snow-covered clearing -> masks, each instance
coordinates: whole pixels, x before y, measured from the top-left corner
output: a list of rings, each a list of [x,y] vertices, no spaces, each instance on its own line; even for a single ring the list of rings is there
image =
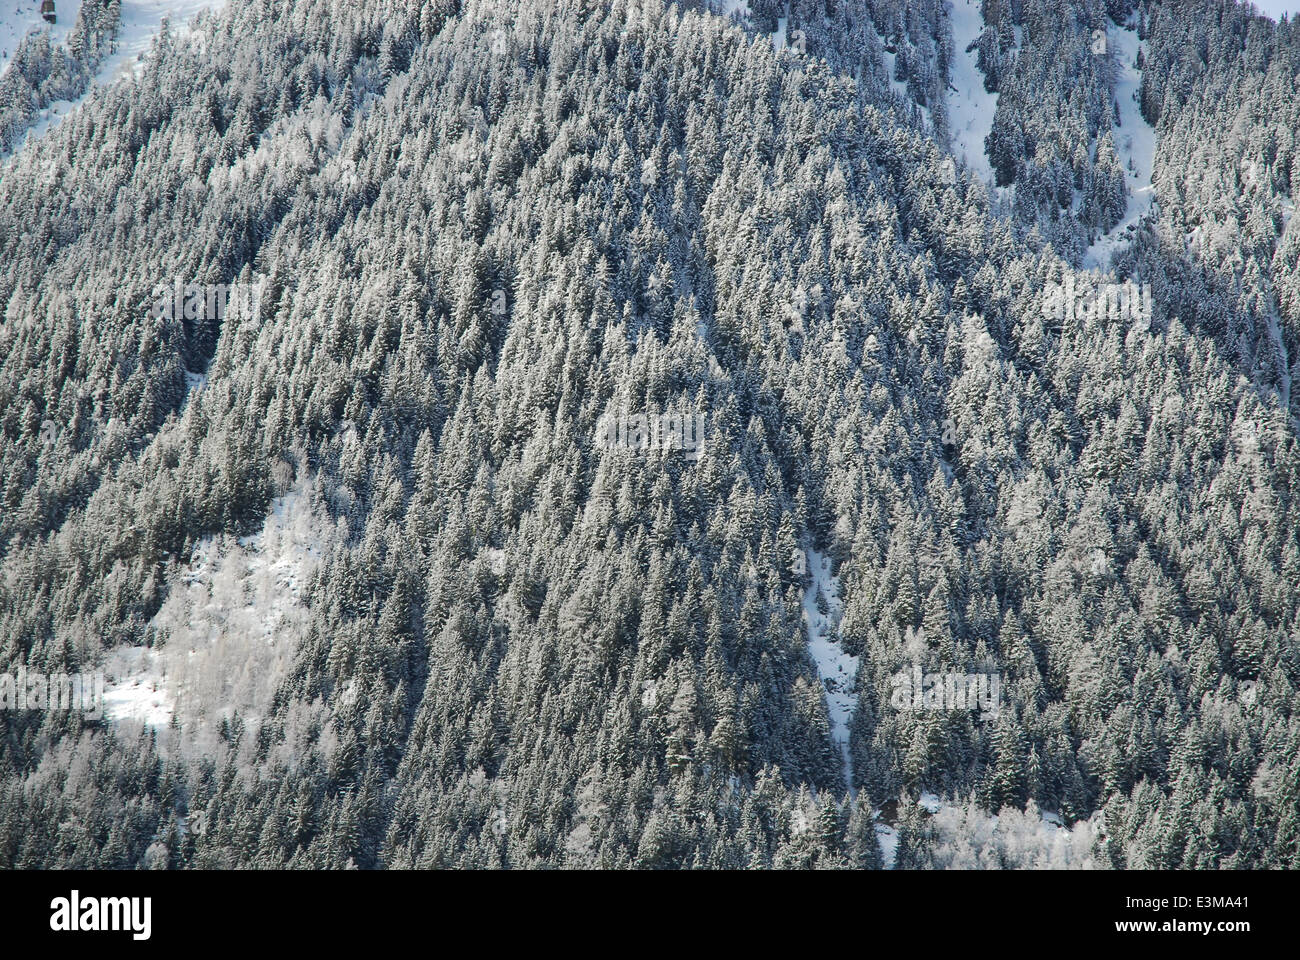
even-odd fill
[[[310,577],[334,533],[312,510],[309,490],[302,485],[275,501],[260,533],[251,536],[208,538],[198,546],[189,565],[173,574],[169,594],[151,624],[163,641],[153,648],[120,647],[110,652],[105,664],[107,717],[115,722],[164,727],[177,715],[189,738],[210,736],[217,723],[237,711],[248,720],[263,715],[306,630],[307,616],[303,595]]]
[[[1114,252],[1126,244],[1130,236],[1129,228],[1135,225],[1150,211],[1155,198],[1152,177],[1156,137],[1155,129],[1141,116],[1137,95],[1141,81],[1141,71],[1135,66],[1140,45],[1135,25],[1122,26],[1108,30],[1107,42],[1118,67],[1115,95],[1120,114],[1120,125],[1113,132],[1117,152],[1125,173],[1129,189],[1128,205],[1125,217],[1112,231],[1098,239],[1085,253],[1082,264],[1087,268],[1106,269]]]
[[[49,30],[52,45],[64,43],[77,17],[82,0],[57,0],[56,7],[57,22],[51,25],[44,20],[40,12],[41,0],[0,0],[0,74],[6,69],[22,38],[31,32],[45,29]]]
[[[740,18],[748,18],[751,14],[750,6],[748,0],[722,0],[722,11],[724,16],[730,17],[734,14],[738,14]]]
[[[941,869],[989,869],[1012,868],[1055,869],[1090,869],[1099,867],[1093,845],[1102,834],[1101,814],[1067,827],[1058,813],[1040,810],[1032,802],[1027,810],[1004,809],[996,815],[969,802],[961,803],[944,799],[933,793],[923,792],[915,804],[923,812],[932,836],[930,850],[935,866]],[[882,821],[876,823],[876,832],[886,870],[896,866],[900,834],[895,826]]]
[[[98,86],[106,85],[124,77],[137,75],[164,18],[168,19],[172,35],[179,39],[190,34],[189,26],[194,17],[205,9],[218,10],[224,6],[226,0],[122,0],[121,22],[115,50],[101,65],[87,94],[73,101],[65,100],[55,101],[39,112],[39,118],[28,131],[22,145],[26,145],[40,138],[80,103]],[[20,25],[7,32],[10,7],[16,3],[20,10],[29,5],[39,12],[39,0],[0,0],[0,48],[7,48],[11,55],[18,41],[7,39]],[[79,1],[57,0],[58,18],[57,33],[52,39],[62,43],[74,23]],[[64,6],[70,11],[65,21]],[[0,69],[7,65],[7,56]]]
[[[165,683],[153,668],[157,655],[153,650],[142,647],[121,647],[111,652],[106,663],[105,714],[111,721],[133,721],[157,728],[166,726],[170,722],[174,712],[174,704]]]
[[[838,632],[843,606],[838,579],[832,572],[830,558],[811,548],[807,555],[812,582],[805,592],[803,603],[803,616],[807,631],[809,651],[815,663],[825,691],[832,739],[841,753],[846,784],[852,789],[852,768],[849,747],[849,728],[852,715],[857,703],[857,685],[858,658],[848,655],[841,647]]]
[[[978,0],[951,0],[950,19],[954,42],[951,81],[956,91],[949,90],[948,101],[949,124],[953,151],[958,159],[964,158],[975,177],[993,193],[994,174],[985,150],[985,140],[992,128],[998,95],[985,91],[984,77],[976,65],[978,56],[974,50],[967,52],[966,48],[978,39],[985,27]]]
[[[97,79],[104,84],[124,76],[138,74],[141,56],[147,54],[161,26],[162,21],[166,16],[173,36],[179,38],[188,35],[190,23],[195,15],[207,9],[218,10],[224,6],[226,0],[123,0],[121,25],[116,52],[105,61]]]
[[[896,828],[886,823],[877,822],[874,827],[882,855],[883,863],[886,869],[892,869],[896,862],[899,838]]]

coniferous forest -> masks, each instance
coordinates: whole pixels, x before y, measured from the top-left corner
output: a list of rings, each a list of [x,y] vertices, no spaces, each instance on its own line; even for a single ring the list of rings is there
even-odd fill
[[[91,82],[120,40],[121,5],[85,2],[67,48],[30,34],[0,77],[0,674],[103,676],[101,709],[20,708],[18,681],[0,691],[0,863],[8,868],[927,868],[1300,868],[1300,373],[1300,27],[1226,0],[242,0],[161,27],[124,80]],[[38,124],[51,101],[77,100],[58,123]],[[191,296],[220,286],[226,310]]]

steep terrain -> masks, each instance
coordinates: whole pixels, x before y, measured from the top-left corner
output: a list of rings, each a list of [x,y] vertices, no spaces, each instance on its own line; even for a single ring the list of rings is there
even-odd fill
[[[998,95],[981,162],[953,93],[955,27],[942,3],[848,0],[722,5],[634,0],[376,2],[234,0],[184,38],[162,33],[132,82],[104,85],[5,166],[0,192],[0,665],[113,673],[109,716],[8,712],[0,722],[0,863],[18,866],[534,867],[1294,866],[1300,863],[1298,447],[1267,343],[1296,357],[1290,278],[1262,239],[1243,263],[1172,248],[1167,223],[1200,205],[1171,184],[1184,103],[1149,104],[1152,71],[1177,71],[1162,38],[1191,25],[1179,4],[1142,6],[1133,22],[1159,63],[1140,67],[1160,214],[1115,248],[1114,276],[1076,271],[1089,247],[1136,212],[1116,131],[1131,129],[1120,57],[1092,53],[1093,31],[1136,12],[1126,3],[983,4],[984,67]],[[257,285],[256,307],[219,317],[159,315],[156,290],[174,282]],[[893,696],[910,673],[997,676],[996,711]],[[1151,317],[1049,307],[1064,291],[1092,306],[1120,279],[1153,286]],[[1267,90],[1300,37],[1253,23],[1270,55],[1241,65],[1243,88]],[[1261,205],[1298,174],[1272,127],[1260,153]],[[1187,311],[1175,277],[1192,276],[1220,297]],[[658,443],[686,422],[693,442]]]

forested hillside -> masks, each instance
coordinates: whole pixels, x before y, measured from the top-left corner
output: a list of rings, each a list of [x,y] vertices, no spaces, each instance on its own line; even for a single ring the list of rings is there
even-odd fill
[[[1300,457],[1290,385],[1300,327],[1294,210],[1297,33],[1224,4],[1216,20],[1181,2],[987,1],[979,57],[997,102],[988,186],[950,156],[950,6],[928,0],[804,0],[743,6],[652,0],[233,0],[183,39],[164,31],[136,81],[107,85],[0,171],[0,670],[109,671],[111,697],[148,688],[163,715],[0,712],[0,864],[13,867],[1291,867],[1300,865]],[[1116,103],[1117,57],[1092,53],[1094,31],[1128,23],[1144,38],[1141,116],[1157,130],[1156,206],[1104,274],[1079,270],[1085,251],[1122,221],[1131,201],[1115,135],[1138,105]],[[998,710],[900,709],[891,691],[911,669],[999,676]],[[256,286],[250,308],[199,318],[156,310],[158,290],[177,283]],[[636,416],[699,419],[700,454],[608,442],[608,424]],[[1065,286],[1090,305],[1124,281],[1150,288],[1150,315],[1046,308]],[[828,643],[857,664],[855,678],[828,682],[818,651]],[[851,703],[844,757],[829,693]]]

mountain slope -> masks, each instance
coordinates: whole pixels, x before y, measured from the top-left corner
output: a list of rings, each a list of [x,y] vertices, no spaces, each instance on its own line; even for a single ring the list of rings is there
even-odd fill
[[[292,490],[320,532],[287,665],[269,701],[152,731],[68,714],[13,715],[0,750],[0,862],[33,866],[882,866],[875,812],[897,824],[896,866],[951,863],[941,831],[962,818],[916,807],[922,793],[973,802],[1080,862],[1032,810],[1059,813],[1100,866],[1294,866],[1296,817],[1297,453],[1293,427],[1207,331],[1155,298],[1151,318],[1045,308],[1065,286],[1094,303],[1101,279],[1071,270],[1088,223],[1076,219],[1061,250],[991,207],[879,73],[824,57],[806,3],[789,14],[815,53],[773,44],[711,13],[652,2],[374,4],[232,2],[194,44],[160,41],[137,82],[104,89],[17,158],[0,187],[0,552],[0,662],[91,670],[126,647],[208,642],[178,629],[174,610],[212,543],[254,533]],[[859,668],[850,719],[809,653],[807,589],[831,573],[841,586],[834,645]],[[895,677],[910,670],[998,675],[998,711],[898,706]],[[253,309],[186,319],[153,308],[172,281],[259,286]],[[677,449],[628,440],[667,416],[699,426]],[[219,627],[195,683],[217,690],[239,665],[221,656]],[[209,623],[239,622],[235,588],[213,588]],[[864,3],[833,6],[883,38]],[[915,21],[890,41],[931,34]],[[832,568],[792,565],[801,550]]]

